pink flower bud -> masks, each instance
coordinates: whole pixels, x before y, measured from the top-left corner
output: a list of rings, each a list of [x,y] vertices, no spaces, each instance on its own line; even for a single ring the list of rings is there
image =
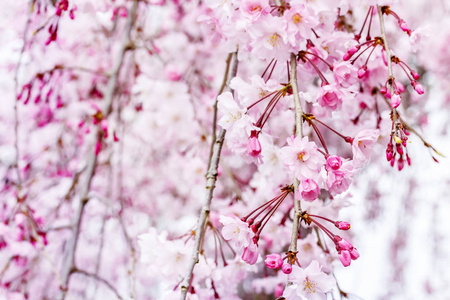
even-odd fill
[[[386,153],[386,157],[387,161],[391,161],[393,156],[393,144],[390,142],[387,146]]]
[[[411,165],[411,160],[408,154],[406,154],[406,159],[409,166]]]
[[[352,260],[355,260],[360,257],[360,255],[356,248],[354,246],[353,249],[349,251],[350,255]]]
[[[349,230],[351,226],[350,223],[342,221],[336,221],[335,224],[335,226],[341,230]]]
[[[380,89],[380,93],[382,94],[386,94],[387,92],[387,88],[388,87],[384,86]]]
[[[357,75],[358,73],[358,78],[362,79],[361,78],[366,74],[367,69],[367,65],[364,65],[358,70]]]
[[[393,167],[395,164],[395,156],[393,156],[390,162],[391,167]]]
[[[341,157],[336,155],[330,155],[332,156],[328,156],[326,163],[326,169],[329,170],[329,169],[333,170],[337,170],[341,167],[343,162],[342,161]]]
[[[248,141],[247,148],[247,152],[250,156],[257,157],[261,154],[261,145],[257,136],[250,136]]]
[[[355,53],[359,51],[360,47],[359,45],[355,45],[357,46],[353,46],[349,48],[347,53],[351,56],[355,54]]]
[[[272,269],[276,269],[280,268],[283,264],[283,261],[280,255],[276,253],[274,254],[270,254],[266,256],[266,258],[265,263],[267,267]]]
[[[416,81],[411,81],[411,83],[416,92],[420,95],[424,94],[424,90],[422,85]]]
[[[334,241],[336,245],[336,249],[339,251],[344,250],[351,250],[353,247],[353,245],[345,239],[344,239],[339,236],[335,235],[334,237]]]
[[[282,272],[286,274],[290,274],[292,271],[292,266],[289,264],[288,263],[284,263],[282,266]]]
[[[255,243],[251,242],[249,246],[244,248],[244,251],[242,255],[242,260],[243,260],[249,264],[251,265],[255,264],[258,258],[258,254],[259,254],[257,245]]]
[[[419,80],[420,76],[419,75],[416,71],[412,70],[411,70],[410,74],[412,75],[415,80]]]
[[[400,19],[399,18],[398,23],[401,29],[409,35],[411,35],[411,31],[408,27],[406,23],[403,19]]]
[[[403,147],[402,144],[396,144],[396,149],[397,153],[399,153],[401,155],[405,154],[404,153]]]
[[[396,108],[400,105],[401,101],[401,97],[399,93],[398,92],[394,92],[394,94],[391,98],[391,99],[390,103],[392,108]]]
[[[343,250],[338,253],[338,255],[340,260],[344,267],[346,267],[350,266],[351,262],[351,256],[348,250]]]
[[[397,163],[398,169],[400,172],[404,167],[404,161],[402,156],[400,156],[400,158],[398,160],[398,165]]]
[[[348,53],[345,53],[343,57],[344,62],[345,61],[347,61],[353,56]]]

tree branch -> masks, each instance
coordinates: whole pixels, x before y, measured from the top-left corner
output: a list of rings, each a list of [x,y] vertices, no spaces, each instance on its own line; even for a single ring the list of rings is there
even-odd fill
[[[74,269],[73,268],[72,273],[77,273],[82,274],[88,277],[90,277],[102,283],[108,287],[115,295],[118,299],[122,300],[123,299],[119,294],[117,290],[112,286],[113,285],[101,277],[97,275],[83,270],[78,269]]]
[[[303,111],[300,100],[299,95],[297,81],[297,59],[295,54],[291,52],[290,67],[290,83],[294,99],[295,109],[295,119],[296,129],[295,133],[296,137],[303,138],[302,120],[303,116]],[[290,252],[297,252],[297,242],[299,223],[300,218],[301,206],[300,201],[295,199],[295,196],[298,189],[299,183],[298,179],[294,177],[294,209],[293,224],[291,236],[291,243],[289,249]]]
[[[63,293],[62,297],[64,298],[67,292],[68,284],[70,276],[75,268],[75,255],[79,237],[82,218],[84,211],[84,209],[89,199],[88,196],[92,180],[95,174],[95,170],[97,163],[97,156],[94,151],[94,146],[97,142],[97,138],[101,139],[104,137],[98,127],[95,127],[94,132],[95,141],[91,148],[92,150],[88,158],[86,176],[84,183],[81,188],[81,202],[76,212],[72,238],[69,242],[68,252],[65,257],[65,261],[62,272],[62,279],[63,285],[62,289]],[[111,112],[112,103],[118,82],[118,78],[125,54],[129,48],[130,40],[130,33],[136,18],[138,0],[134,0],[130,13],[128,17],[121,43],[121,47],[114,65],[106,88],[104,105],[102,112],[104,118],[107,118]]]
[[[204,236],[207,222],[209,218],[210,208],[216,181],[221,151],[226,133],[226,129],[221,129],[217,138],[214,144],[213,150],[211,154],[210,163],[206,177],[205,196],[202,209],[195,232],[196,233],[194,246],[192,253],[192,258],[188,267],[187,273],[181,285],[181,295],[180,299],[185,300],[191,283],[191,282],[195,265],[199,262],[199,257],[201,246],[201,242]],[[234,56],[233,64],[231,68],[231,75],[225,74],[225,78],[229,79],[235,77],[237,70],[237,65],[238,63],[236,51],[233,56]],[[227,59],[227,70],[231,62],[232,61]],[[217,105],[215,105],[215,110],[217,110]]]
[[[390,85],[390,93],[391,97],[392,97],[394,93],[393,80],[395,79],[393,75],[392,66],[392,55],[387,41],[384,20],[383,16],[382,7],[378,5],[377,6],[380,23],[381,37],[383,41],[386,54],[386,56],[388,67],[388,75],[389,77],[392,81]],[[398,124],[398,121],[397,112],[395,108],[391,108],[392,112],[393,121],[394,125],[393,129],[393,133],[394,135],[397,129]]]

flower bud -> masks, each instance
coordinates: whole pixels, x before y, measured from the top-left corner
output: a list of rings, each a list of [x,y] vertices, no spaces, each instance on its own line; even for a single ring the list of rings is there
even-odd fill
[[[342,221],[336,221],[335,224],[335,226],[341,230],[349,230],[351,226],[350,223]]]
[[[400,105],[401,101],[401,97],[399,93],[398,92],[394,92],[394,94],[391,98],[391,99],[390,103],[392,108],[396,108]]]
[[[411,83],[416,92],[420,95],[424,94],[424,90],[422,85],[416,81],[411,81]]]
[[[358,78],[360,79],[366,74],[367,70],[367,65],[364,65],[358,70],[357,75],[358,73]]]
[[[282,266],[282,272],[286,274],[290,274],[292,271],[292,266],[289,264],[288,263],[284,263]]]
[[[265,263],[267,267],[272,269],[276,269],[280,268],[283,264],[283,261],[280,255],[276,253],[274,254],[270,254],[266,256],[266,258]]]
[[[350,266],[351,262],[351,256],[348,250],[343,250],[338,253],[338,255],[340,260],[344,267],[346,267]]]

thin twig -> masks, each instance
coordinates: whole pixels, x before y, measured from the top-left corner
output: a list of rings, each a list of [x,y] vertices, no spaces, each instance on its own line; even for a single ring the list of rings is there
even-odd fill
[[[15,165],[17,173],[17,197],[22,197],[21,192],[22,180],[19,167],[19,157],[20,159],[19,150],[19,127],[18,104],[17,106],[18,98],[18,88],[19,84],[18,79],[20,69],[24,52],[27,45],[27,36],[29,29],[31,21],[32,6],[32,2],[30,0],[30,6],[28,10],[27,19],[25,27],[23,33],[23,44],[20,53],[18,61],[16,67],[14,77],[14,90],[15,94],[14,105],[14,131],[15,139],[14,143],[15,151]]]
[[[301,138],[303,137],[302,121],[303,115],[303,111],[300,100],[299,95],[297,81],[297,59],[295,54],[291,52],[290,67],[290,83],[292,90],[294,100],[295,108],[295,120],[296,128],[295,133],[296,137]],[[300,201],[295,199],[295,196],[298,189],[299,183],[298,179],[294,177],[294,207],[293,224],[291,236],[291,243],[289,249],[290,252],[297,252],[297,242],[299,223],[300,218],[301,206]]]
[[[123,299],[113,285],[101,277],[97,275],[83,270],[78,269],[74,269],[73,268],[72,273],[78,273],[94,279],[102,283],[108,287],[115,295],[118,299],[122,300]]]
[[[209,160],[207,168],[208,171],[210,167],[213,150],[216,139],[217,117],[217,111],[218,97],[216,97],[213,107],[213,123],[212,134],[210,150],[209,155]],[[222,83],[222,84],[218,93],[218,96],[222,94],[224,90],[227,85],[228,79],[229,69],[231,64],[231,60],[233,56],[233,53],[229,53],[229,54],[226,61],[226,66],[224,76]]]
[[[392,68],[392,55],[387,41],[384,21],[382,7],[378,5],[377,6],[380,23],[381,37],[383,41],[386,54],[386,56],[388,67],[388,75],[391,80],[390,89],[390,93],[391,97],[393,96],[394,92],[394,86],[393,86],[395,78],[394,79]],[[393,134],[395,134],[396,133],[398,124],[397,123],[397,112],[395,108],[391,108],[392,110],[392,114],[394,126],[393,129]]]
[[[181,295],[180,299],[185,300],[191,283],[194,267],[199,261],[199,256],[201,249],[201,242],[203,239],[205,232],[205,226],[208,220],[209,216],[211,203],[216,182],[221,151],[226,133],[226,129],[221,129],[217,138],[215,141],[210,161],[211,161],[206,177],[205,196],[202,209],[195,232],[196,233],[194,245],[192,253],[192,258],[189,263],[187,273],[181,285]],[[227,78],[231,78],[235,77],[237,70],[237,53],[234,53],[234,58],[230,76]],[[227,62],[227,69],[229,68],[230,62]]]
[[[64,285],[62,288],[64,298],[67,292],[70,276],[75,268],[75,255],[79,237],[81,223],[84,209],[89,199],[88,195],[89,193],[92,180],[95,174],[95,170],[97,163],[97,156],[93,150],[92,150],[88,158],[86,178],[81,188],[81,202],[76,212],[72,238],[69,242],[68,252],[65,257],[65,261],[62,272],[62,281]],[[105,100],[102,112],[104,118],[107,118],[111,111],[112,103],[118,82],[118,79],[120,71],[126,51],[130,48],[130,33],[136,18],[138,0],[134,0],[125,28],[123,37],[121,43],[121,48],[119,52],[108,81],[105,94]],[[98,138],[103,139],[101,132],[98,127],[95,127],[94,134],[96,144]]]

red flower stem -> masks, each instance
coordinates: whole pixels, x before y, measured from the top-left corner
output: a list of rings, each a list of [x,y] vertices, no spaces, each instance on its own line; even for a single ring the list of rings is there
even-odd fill
[[[261,76],[262,79],[266,73],[271,65],[272,63],[272,61],[273,63],[275,59],[272,59],[269,64],[268,64],[266,68]]]
[[[346,142],[348,138],[348,137],[345,136],[335,130],[329,126],[322,122],[316,118],[313,118],[315,119],[311,119],[316,121],[327,128],[336,134],[340,137],[344,139]]]

